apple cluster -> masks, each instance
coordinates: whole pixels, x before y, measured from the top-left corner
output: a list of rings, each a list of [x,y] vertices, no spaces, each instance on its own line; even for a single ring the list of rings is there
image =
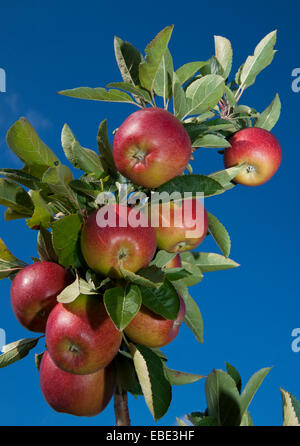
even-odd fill
[[[42,358],[39,371],[41,390],[48,403],[57,411],[82,416],[92,416],[101,412],[112,398],[116,384],[116,373],[114,360],[122,344],[123,334],[116,326],[108,314],[101,294],[80,294],[73,302],[63,303],[57,301],[57,296],[74,281],[74,271],[66,269],[54,262],[41,261],[23,268],[14,278],[11,289],[11,301],[13,310],[20,323],[31,331],[45,333],[47,349]],[[157,205],[159,226],[153,228],[143,213],[133,207],[116,204],[109,205],[116,218],[116,226],[100,227],[97,221],[97,209],[86,216],[80,235],[81,251],[87,265],[97,276],[110,278],[112,286],[124,285],[124,280],[121,269],[135,273],[148,266],[158,249],[176,254],[165,268],[177,268],[181,266],[180,252],[192,250],[201,244],[208,232],[208,217],[203,205],[197,206],[196,198],[183,200],[180,204],[170,203],[170,219],[167,227],[162,220],[164,204]],[[182,174],[190,160],[192,152],[191,140],[182,123],[168,111],[154,107],[141,109],[128,117],[115,134],[113,145],[113,158],[118,171],[135,185],[152,190]],[[240,184],[258,185],[268,180],[277,170],[281,161],[281,149],[275,137],[268,131],[258,128],[246,128],[233,135],[230,141],[231,146],[225,150],[224,157],[225,167],[244,164],[244,168],[234,180]],[[135,343],[151,348],[158,348],[166,345],[175,339],[185,315],[185,302],[179,294],[179,310],[176,320],[166,319],[143,305],[124,330],[125,336]],[[192,230],[195,222],[201,220],[201,225],[196,237],[187,237],[187,229]],[[140,227],[133,227],[130,223],[132,215],[143,223]],[[190,215],[189,219],[184,218],[181,225],[175,225],[179,214],[183,216]],[[191,210],[185,214],[186,206]]]

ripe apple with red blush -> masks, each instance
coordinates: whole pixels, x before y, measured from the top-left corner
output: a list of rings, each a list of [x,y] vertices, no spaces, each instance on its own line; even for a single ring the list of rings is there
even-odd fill
[[[224,154],[224,166],[228,168],[241,164],[245,165],[239,174],[234,178],[234,182],[249,186],[258,186],[263,184],[269,180],[277,171],[282,161],[282,152],[280,144],[274,135],[270,132],[262,128],[250,127],[241,130],[234,134],[229,140],[231,147],[226,148]]]
[[[182,123],[168,111],[158,108],[145,108],[130,115],[122,124],[115,135],[113,143],[113,155],[115,164],[117,168],[123,175],[134,183],[149,188],[157,188],[162,184],[183,173],[191,157],[191,140]]]
[[[208,227],[208,218],[206,210],[200,200],[195,198],[178,201],[165,202],[157,204],[152,204],[150,209],[151,223],[155,229],[157,244],[158,248],[170,252],[184,252],[195,248],[199,246],[207,235]]]
[[[122,333],[118,331],[111,319],[107,313],[104,305],[99,295],[85,295],[81,294],[73,302],[66,304],[58,303],[49,316],[46,328],[46,343],[50,356],[57,366],[67,372],[78,374],[88,374],[93,373],[107,366],[112,360],[118,352],[122,339]]]
[[[27,266],[18,272],[12,283],[11,290],[11,300],[12,308],[19,322],[27,329],[36,332],[45,332],[47,319],[51,311],[57,303],[56,298],[61,291],[73,281],[72,275],[61,266],[53,262],[42,261]]]
[[[120,270],[120,266],[129,271],[135,272],[149,264],[153,257],[157,248],[156,243],[156,238],[154,229],[149,226],[147,218],[140,212],[135,209],[123,205],[113,204],[109,204],[92,213],[88,218],[82,229],[81,240],[81,249],[86,262],[90,268],[96,272],[110,277],[117,278],[122,277]],[[109,220],[103,221],[104,217]]]
[[[116,379],[114,365],[112,364],[92,374],[82,375],[78,375],[66,372],[55,365],[47,350],[43,355],[40,366],[39,375],[41,389],[45,399],[52,408],[56,411],[70,414],[78,416],[94,416],[103,411],[111,399],[113,395],[116,383]]]

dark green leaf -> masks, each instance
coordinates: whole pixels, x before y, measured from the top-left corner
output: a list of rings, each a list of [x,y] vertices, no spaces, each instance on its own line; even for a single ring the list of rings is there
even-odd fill
[[[1,178],[0,181],[0,204],[8,207],[15,212],[22,214],[27,217],[32,215],[33,211],[33,204],[31,199],[29,195],[22,187],[11,181]]]
[[[250,379],[247,383],[241,395],[241,403],[240,401],[241,412],[242,416],[245,413],[249,406],[255,394],[265,378],[269,372],[270,372],[271,368],[262,368],[262,369],[255,373]]]
[[[219,192],[223,190],[222,186],[216,181],[206,176],[202,175],[197,175],[193,174],[191,175],[186,175],[175,177],[175,178],[160,186],[157,190],[159,192],[167,192],[170,194],[173,192],[179,192],[183,197],[184,192],[189,191],[195,195],[202,192],[205,197],[212,196]]]
[[[103,120],[99,126],[97,137],[98,149],[100,156],[101,162],[105,170],[106,171],[114,176],[116,175],[117,170],[114,163],[111,145],[108,139],[107,132],[107,121]]]
[[[229,375],[232,377],[236,384],[239,393],[241,392],[242,382],[241,377],[239,373],[235,367],[230,364],[226,362],[226,369]]]
[[[26,187],[30,189],[35,189],[35,190],[39,189],[43,186],[40,180],[37,178],[21,170],[14,169],[10,169],[2,168],[4,169],[0,169],[0,175],[3,176],[9,180],[21,184]]]
[[[192,146],[198,148],[198,147],[217,148],[224,148],[229,147],[231,146],[229,142],[224,138],[216,135],[214,134],[206,134],[202,136],[201,136],[194,141],[193,140]]]
[[[51,219],[52,219],[53,213],[51,209],[47,203],[43,198],[41,194],[41,191],[37,190],[31,190],[30,196],[34,206],[34,211],[30,219],[27,219],[26,223],[30,229],[31,228],[42,226],[46,228],[49,227]]]
[[[142,301],[145,306],[155,313],[160,315],[165,318],[171,320],[175,320],[177,317],[179,311],[180,303],[178,295],[173,285],[167,280],[166,280],[163,285],[156,289],[152,288],[147,288],[142,286],[140,289],[142,294]]]
[[[58,263],[58,257],[54,250],[52,238],[52,234],[48,231],[42,227],[41,227],[38,234],[37,241],[37,250],[41,261],[52,261],[56,263]]]
[[[124,42],[123,40],[116,36],[115,35],[114,42],[115,55],[123,80],[134,85],[139,85],[139,66],[143,59],[140,53],[133,45],[128,42]]]
[[[134,366],[133,360],[121,354],[117,356],[116,361],[118,378],[118,382],[120,383],[121,388],[125,391],[129,392],[134,395],[142,395],[143,393],[137,377],[136,372]]]
[[[144,100],[147,103],[152,104],[152,100],[150,95],[148,91],[138,86],[134,86],[133,84],[125,82],[117,82],[115,83],[111,83],[106,86],[106,88],[113,88],[120,89],[126,91],[130,93],[135,97],[139,97],[139,98]]]

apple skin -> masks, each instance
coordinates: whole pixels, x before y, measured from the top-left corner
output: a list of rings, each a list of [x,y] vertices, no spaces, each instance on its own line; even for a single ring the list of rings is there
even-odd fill
[[[118,278],[122,277],[120,270],[121,265],[128,271],[135,272],[149,264],[155,254],[157,246],[155,233],[154,229],[149,226],[146,217],[141,213],[132,208],[126,206],[113,204],[106,206],[116,213],[116,227],[107,226],[102,228],[97,225],[97,211],[93,212],[88,218],[82,230],[81,239],[81,249],[86,262],[91,269],[98,273],[114,278]],[[128,220],[132,216],[139,216],[145,227],[133,227]],[[123,221],[128,227],[121,227]]]
[[[125,177],[130,179],[134,183],[149,188],[157,188],[162,184],[181,174],[186,167],[190,159],[192,150],[190,138],[181,122],[168,111],[158,108],[151,107],[140,110],[130,115],[122,124],[115,135],[113,143],[113,155],[116,167]]]
[[[47,402],[55,411],[80,416],[84,416],[88,417],[97,415],[103,411],[113,396],[116,382],[115,367],[111,364],[107,367],[92,374],[84,375],[77,375],[66,372],[56,366],[47,351],[43,355],[40,366],[39,376],[41,389],[44,397]]]
[[[156,235],[157,245],[159,249],[162,249],[168,252],[184,252],[195,248],[199,246],[207,235],[208,227],[208,218],[207,213],[200,200],[194,199],[183,199],[180,205],[175,202],[167,203],[153,204],[151,210],[151,215],[156,215],[155,219],[158,221],[158,227],[154,227]],[[163,226],[163,216],[169,214],[168,207],[170,205],[170,224],[167,226]],[[189,237],[189,232],[196,230],[197,223],[199,227],[197,231],[197,236],[193,237]],[[178,222],[177,218],[181,218],[182,223],[178,225],[177,222]],[[163,214],[166,210],[167,214]]]
[[[174,258],[170,260],[165,266],[166,269],[176,268],[180,268],[182,265],[181,258],[179,253],[177,253]]]
[[[67,286],[73,281],[72,275],[61,266],[53,262],[42,261],[27,266],[20,271],[13,280],[10,293],[12,308],[19,322],[26,328],[31,331],[44,333],[46,327],[47,319],[51,311],[57,303],[57,295]]]
[[[112,360],[118,352],[122,338],[122,333],[117,329],[108,315],[103,303],[97,295],[86,295],[80,294],[73,303],[66,304],[58,303],[49,316],[46,328],[46,343],[50,356],[57,366],[67,372],[78,374],[88,374],[93,373],[107,366]]]
[[[243,129],[234,134],[229,140],[231,147],[226,148],[224,154],[224,164],[226,168],[245,163],[244,169],[234,178],[234,182],[249,186],[258,186],[263,184],[269,180],[277,171],[282,161],[282,152],[280,144],[274,135],[265,129],[252,127]]]
[[[180,304],[180,308],[176,320],[168,320],[153,312],[143,305],[142,305],[140,310],[137,314],[131,321],[125,329],[125,334],[134,342],[152,348],[156,348],[165,346],[172,342],[176,337],[179,331],[180,326],[185,316],[185,312],[186,310],[184,301],[179,294]]]

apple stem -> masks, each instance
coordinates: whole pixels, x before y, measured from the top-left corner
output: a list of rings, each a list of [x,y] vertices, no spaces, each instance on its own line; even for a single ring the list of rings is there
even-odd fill
[[[129,426],[131,425],[129,413],[127,392],[121,389],[117,385],[114,397],[114,407],[116,423],[116,426]]]

